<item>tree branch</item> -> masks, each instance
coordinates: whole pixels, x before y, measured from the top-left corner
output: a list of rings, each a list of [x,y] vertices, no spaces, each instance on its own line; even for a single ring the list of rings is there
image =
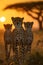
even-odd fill
[[[32,18],[37,20],[38,18],[33,16],[33,15],[28,12],[27,13],[28,15],[32,17]]]

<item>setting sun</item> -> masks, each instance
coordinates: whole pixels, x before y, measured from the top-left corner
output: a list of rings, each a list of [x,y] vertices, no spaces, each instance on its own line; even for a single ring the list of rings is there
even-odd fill
[[[43,65],[43,0],[0,0],[0,65]]]
[[[0,20],[0,22],[5,22],[6,18],[5,17],[1,17]]]

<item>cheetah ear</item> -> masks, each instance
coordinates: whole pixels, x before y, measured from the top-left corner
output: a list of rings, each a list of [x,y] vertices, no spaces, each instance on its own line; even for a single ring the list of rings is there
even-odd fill
[[[34,22],[31,22],[31,28],[33,26]]]
[[[15,18],[13,17],[11,17],[13,24],[15,24]]]
[[[4,28],[6,29],[6,24],[4,24]]]
[[[23,22],[25,26],[26,23],[27,22]]]
[[[13,17],[11,17],[12,21],[14,21],[16,19]]]
[[[34,23],[35,22],[31,22],[33,26]]]
[[[24,20],[24,17],[22,17],[22,20]]]
[[[12,24],[9,25],[12,27]]]
[[[6,24],[4,24],[4,27],[6,27]]]
[[[20,23],[23,24],[23,21],[24,17],[22,18],[20,18],[22,22]]]
[[[32,27],[34,23],[35,22],[31,22]]]

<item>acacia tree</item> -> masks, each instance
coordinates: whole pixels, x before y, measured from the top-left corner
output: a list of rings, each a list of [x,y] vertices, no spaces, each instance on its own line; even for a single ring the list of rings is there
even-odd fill
[[[39,1],[37,2],[33,2],[27,3],[29,2],[25,3],[27,2],[23,3],[20,3],[9,5],[8,6],[4,8],[4,10],[9,9],[19,9],[21,12],[21,10],[27,12],[28,15],[32,17],[32,18],[37,20],[39,24],[39,30],[42,30],[42,26],[43,18],[43,1]],[[37,17],[33,16],[30,12],[29,14],[29,11],[33,13],[37,14]],[[34,8],[38,10],[40,11],[38,12],[31,11],[34,9]],[[40,18],[41,18],[41,19],[40,20]]]
[[[41,6],[37,7],[39,6],[35,7],[38,11],[39,9],[39,12],[34,12],[31,10],[29,10],[33,13],[37,14],[37,17],[33,16],[31,13],[30,14],[28,10],[27,14],[29,15],[33,18],[37,20],[39,24],[39,30],[42,30],[42,26],[43,18],[43,6]]]

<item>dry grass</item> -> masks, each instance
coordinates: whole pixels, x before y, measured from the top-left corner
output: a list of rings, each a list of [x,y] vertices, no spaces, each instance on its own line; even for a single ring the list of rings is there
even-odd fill
[[[41,54],[43,54],[43,44],[40,44],[38,47],[37,44],[38,40],[43,40],[43,31],[33,31],[33,35],[34,37],[31,50],[33,52],[31,53],[36,53],[37,51]],[[3,31],[0,31],[0,59],[5,60],[5,53],[4,40],[4,35]],[[42,47],[41,48],[41,46],[42,46]],[[0,63],[0,65],[1,65],[1,64]]]

